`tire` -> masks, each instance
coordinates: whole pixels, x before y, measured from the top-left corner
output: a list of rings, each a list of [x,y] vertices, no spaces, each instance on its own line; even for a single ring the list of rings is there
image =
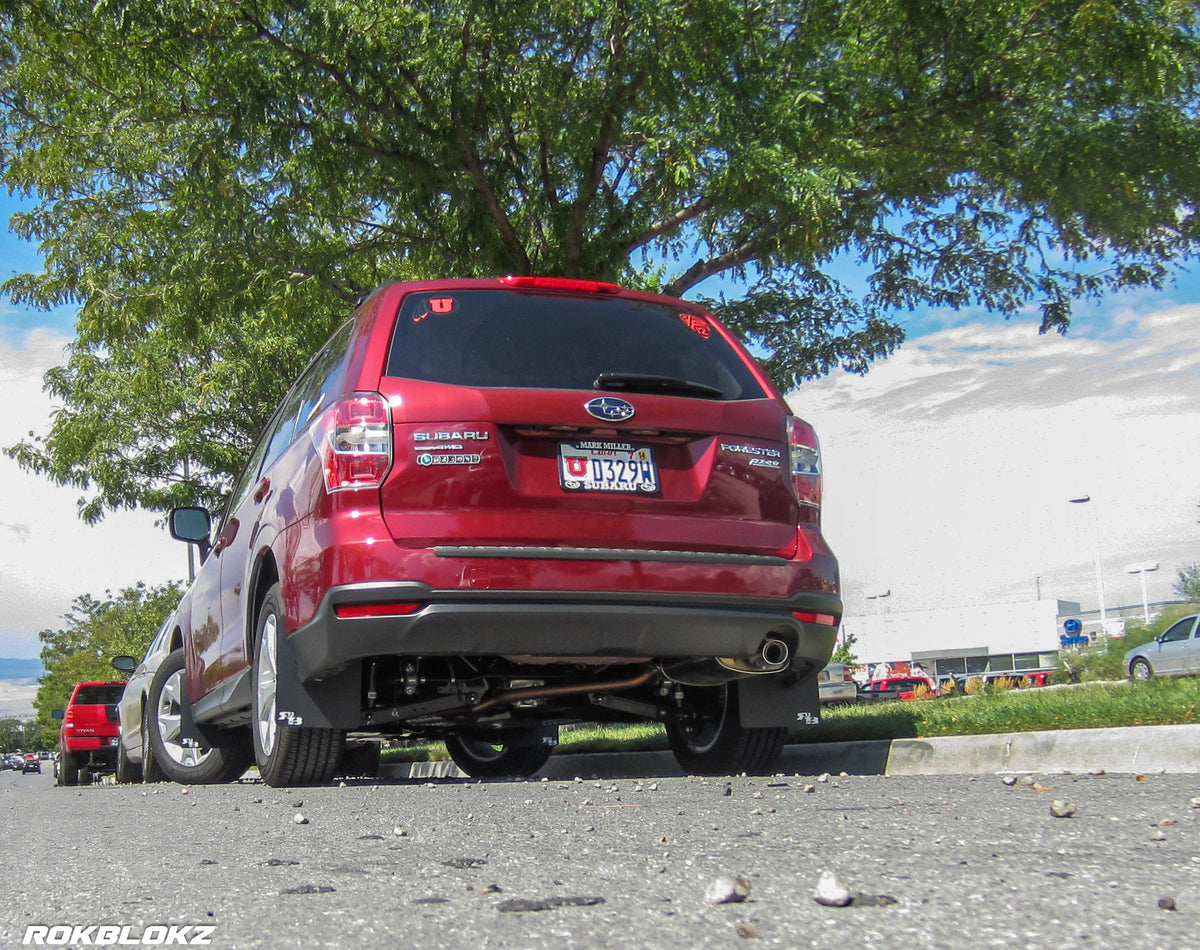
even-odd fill
[[[61,786],[76,786],[79,782],[79,769],[71,755],[63,753],[59,764],[58,775],[58,784]]]
[[[558,726],[538,726],[487,733],[461,733],[449,736],[445,740],[446,748],[455,764],[469,776],[484,778],[523,778],[533,775],[545,765],[558,743]]]
[[[737,712],[737,681],[714,687],[692,687],[687,690],[690,717],[683,721],[667,722],[666,729],[669,745],[680,767],[687,773],[701,775],[760,774],[770,772],[778,760],[788,733],[787,727],[749,728],[740,725]]]
[[[86,766],[80,768],[77,773],[79,785],[91,785],[93,781],[93,772]]]
[[[126,753],[124,745],[118,738],[117,759],[115,773],[116,781],[120,784],[141,783],[143,770],[141,766],[130,761]]]
[[[150,754],[157,768],[167,779],[183,784],[222,784],[238,778],[249,766],[249,753],[244,729],[219,730],[220,744],[210,748],[185,745],[180,741],[181,713],[183,703],[187,700],[184,650],[178,649],[164,659],[153,677],[147,697],[144,727],[149,738]]]
[[[1130,664],[1130,679],[1134,682],[1146,682],[1154,678],[1154,672],[1148,661],[1144,658],[1138,657]]]
[[[150,740],[149,707],[144,707],[142,713],[142,767],[143,783],[158,783],[166,781],[166,777],[154,754]]]
[[[340,730],[297,726],[279,722],[277,714],[278,652],[279,638],[287,635],[281,605],[280,585],[276,583],[267,593],[259,609],[252,668],[252,740],[255,760],[265,783],[276,787],[324,784],[332,779],[341,759],[346,732]]]

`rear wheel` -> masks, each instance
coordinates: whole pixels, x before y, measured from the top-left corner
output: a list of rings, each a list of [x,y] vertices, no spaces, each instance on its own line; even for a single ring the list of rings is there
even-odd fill
[[[164,659],[153,677],[147,699],[145,730],[149,736],[150,756],[167,779],[183,784],[220,784],[234,780],[245,771],[249,763],[249,753],[243,729],[217,730],[219,744],[211,747],[187,740],[181,735],[183,705],[188,702],[184,651],[180,648]]]
[[[1154,673],[1148,661],[1143,658],[1137,658],[1130,664],[1130,680],[1142,682],[1148,681],[1153,678]]]
[[[142,767],[129,760],[123,743],[119,737],[117,751],[117,760],[115,774],[117,782],[123,784],[138,783],[142,782]]]
[[[254,756],[265,784],[276,786],[289,786],[323,784],[335,776],[346,734],[341,730],[298,726],[280,722],[278,716],[277,693],[279,670],[279,639],[286,635],[281,604],[280,586],[277,582],[268,592],[259,610],[252,674],[253,686],[253,708],[252,725]]]
[[[63,786],[74,786],[78,784],[79,778],[79,770],[72,756],[67,753],[62,753],[60,759],[58,770],[58,785]]]
[[[445,739],[446,748],[455,764],[464,772],[473,777],[527,777],[537,772],[548,760],[558,742],[558,726],[538,726],[487,733],[480,732],[455,734]]]
[[[142,761],[143,782],[148,783],[157,783],[165,781],[166,777],[154,754],[150,739],[150,712],[149,707],[144,707],[142,715]]]
[[[684,771],[694,774],[710,774],[763,773],[771,770],[779,758],[788,733],[787,727],[751,728],[743,727],[738,718],[737,681],[719,686],[687,688],[685,706],[686,718],[665,724],[668,742],[677,761]]]

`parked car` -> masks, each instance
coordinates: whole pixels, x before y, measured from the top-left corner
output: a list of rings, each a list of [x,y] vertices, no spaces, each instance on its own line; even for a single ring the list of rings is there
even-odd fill
[[[27,753],[23,759],[21,770],[23,774],[32,772],[41,773],[42,769],[40,759],[36,753]]]
[[[837,563],[820,532],[821,474],[818,443],[811,427],[794,416],[750,355],[712,315],[690,302],[587,281],[518,277],[391,284],[372,294],[318,352],[269,420],[213,530],[206,510],[180,507],[168,515],[173,536],[199,546],[203,564],[176,612],[181,644],[151,681],[147,701],[155,709],[171,676],[186,668],[180,735],[202,739],[215,757],[211,775],[232,776],[253,756],[267,784],[322,783],[337,770],[348,737],[418,735],[443,739],[457,764],[472,775],[528,775],[552,753],[561,722],[663,720],[676,759],[691,772],[762,771],[774,765],[791,724],[816,718],[819,672],[829,658],[841,612]],[[157,758],[167,739],[152,716],[149,741]],[[163,756],[167,776],[187,781]]]
[[[54,710],[52,716],[62,721],[59,740],[60,755],[56,777],[58,785],[70,786],[90,783],[93,774],[114,771],[116,765],[118,730],[117,702],[126,683],[122,682],[82,682],[76,684],[65,710]]]
[[[858,686],[852,676],[850,667],[846,664],[836,663],[829,663],[820,673],[818,678],[819,696],[821,705],[852,704],[856,702],[858,693]]]
[[[1128,650],[1124,657],[1124,666],[1131,680],[1145,681],[1157,676],[1190,675],[1200,673],[1200,614],[1193,614],[1176,622],[1151,642],[1141,644]]]
[[[893,700],[911,701],[920,698],[931,698],[939,695],[939,689],[935,681],[929,676],[904,675],[871,680],[859,687],[858,698],[859,702],[875,702]]]
[[[153,705],[148,702],[149,689],[154,677],[166,659],[178,649],[178,628],[173,614],[167,617],[153,639],[140,663],[132,657],[120,656],[112,660],[114,668],[129,677],[118,703],[120,730],[117,752],[116,777],[119,783],[164,781],[166,776],[149,742],[151,731],[147,724],[150,718],[158,718],[157,728],[161,739],[161,751],[157,754],[169,757],[178,773],[192,775],[198,783],[205,780],[210,751],[199,742],[184,743],[180,736],[180,700],[183,690],[182,665],[165,679]]]

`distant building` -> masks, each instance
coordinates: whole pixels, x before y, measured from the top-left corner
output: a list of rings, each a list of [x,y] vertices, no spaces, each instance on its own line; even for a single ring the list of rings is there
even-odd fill
[[[1066,620],[1080,617],[1079,603],[1055,600],[1038,600],[1029,602],[942,608],[922,611],[894,612],[843,618],[841,631],[856,638],[854,653],[868,669],[880,662],[909,665],[918,661],[929,674],[966,676],[1051,669],[1056,667]]]

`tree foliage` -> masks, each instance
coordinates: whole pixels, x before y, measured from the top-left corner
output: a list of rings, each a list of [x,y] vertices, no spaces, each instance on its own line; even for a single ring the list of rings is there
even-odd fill
[[[123,589],[114,596],[107,592],[103,601],[86,594],[76,598],[69,613],[64,616],[65,626],[56,630],[43,630],[38,634],[42,644],[40,656],[44,671],[34,701],[38,722],[52,734],[57,734],[58,727],[51,715],[52,710],[64,708],[76,683],[84,681],[112,681],[121,679],[110,664],[117,655],[131,655],[140,659],[167,615],[178,603],[182,588],[176,584],[148,587],[141,583]]]
[[[1179,569],[1173,591],[1179,597],[1194,604],[1200,604],[1200,563],[1194,563]]]
[[[0,4],[0,177],[9,188],[38,197],[35,209],[12,220],[17,233],[42,245],[46,267],[3,284],[9,299],[30,305],[80,304],[77,341],[47,384],[63,408],[49,432],[9,448],[23,466],[91,491],[82,514],[94,520],[108,507],[216,499],[285,385],[358,294],[389,278],[527,273],[602,278],[705,300],[758,349],[783,387],[842,367],[859,372],[902,342],[898,314],[915,307],[982,307],[1008,315],[1041,309],[1041,330],[1066,328],[1073,299],[1124,286],[1160,287],[1195,250],[1199,193],[1196,4],[1174,0],[509,0],[446,0],[400,4],[359,0],[25,0]]]

